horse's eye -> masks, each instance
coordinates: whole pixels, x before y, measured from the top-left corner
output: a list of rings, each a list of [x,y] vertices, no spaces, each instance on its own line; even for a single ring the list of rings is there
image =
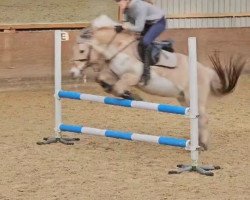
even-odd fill
[[[83,53],[84,53],[84,50],[81,50],[78,52]]]

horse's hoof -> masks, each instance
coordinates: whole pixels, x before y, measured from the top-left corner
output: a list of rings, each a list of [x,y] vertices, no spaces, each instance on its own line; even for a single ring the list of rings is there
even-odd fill
[[[122,98],[130,100],[141,101],[143,100],[140,96],[136,94],[132,94],[131,92],[127,91],[125,91],[121,96]]]
[[[202,143],[200,143],[199,146],[200,146],[199,149],[201,151],[207,151],[208,150],[208,146],[206,144]]]
[[[133,98],[131,93],[129,91],[125,91],[122,95],[119,96],[121,97],[128,100],[134,100],[134,98]]]
[[[103,88],[105,92],[110,93],[112,91],[113,87],[113,86],[103,81],[100,81],[99,83]]]

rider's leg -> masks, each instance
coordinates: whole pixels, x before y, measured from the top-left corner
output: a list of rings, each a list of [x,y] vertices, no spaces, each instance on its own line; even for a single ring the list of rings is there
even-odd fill
[[[141,80],[146,86],[147,84],[147,83],[150,78],[150,57],[152,49],[152,42],[164,31],[166,27],[166,20],[163,18],[151,26],[145,34],[140,45],[144,48],[143,49],[144,55],[143,54],[144,69]]]
[[[147,85],[147,84],[150,78],[150,72],[151,58],[150,60],[152,50],[152,46],[151,44],[145,47],[144,48],[144,61],[143,59],[144,63],[144,68],[143,73],[141,79],[141,81],[145,84],[143,85]]]

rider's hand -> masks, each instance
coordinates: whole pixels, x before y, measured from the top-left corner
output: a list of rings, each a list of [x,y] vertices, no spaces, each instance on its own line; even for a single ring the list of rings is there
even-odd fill
[[[123,26],[119,25],[115,26],[115,31],[118,33],[122,32],[124,30]]]

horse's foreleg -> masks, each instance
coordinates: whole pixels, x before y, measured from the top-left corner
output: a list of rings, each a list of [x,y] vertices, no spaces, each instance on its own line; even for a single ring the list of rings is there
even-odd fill
[[[115,96],[121,97],[126,99],[137,100],[141,100],[143,99],[139,96],[131,93],[131,87],[137,85],[139,81],[139,77],[133,74],[125,73],[127,74],[123,74],[120,78],[115,84],[113,88],[113,92]]]
[[[186,97],[184,93],[185,92],[181,92],[179,96],[178,95],[177,99],[181,106],[185,106],[186,108],[189,104],[189,99],[187,102]]]
[[[96,79],[96,83],[97,81],[103,88],[105,92],[109,93],[113,91],[113,87],[118,80],[117,76],[109,69],[105,69],[101,71]]]

